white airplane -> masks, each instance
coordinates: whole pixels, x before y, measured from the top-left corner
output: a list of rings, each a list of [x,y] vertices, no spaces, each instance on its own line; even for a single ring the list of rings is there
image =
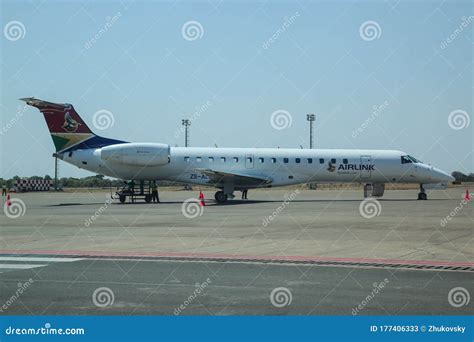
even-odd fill
[[[211,185],[219,189],[215,194],[216,202],[222,203],[234,197],[234,191],[257,188],[266,188],[307,183],[334,183],[357,182],[365,184],[364,193],[371,189],[371,196],[379,197],[383,195],[386,183],[416,183],[420,185],[419,200],[427,200],[426,188],[446,187],[448,182],[454,181],[454,177],[441,170],[426,164],[403,152],[394,150],[318,149],[242,148],[215,148],[175,147],[162,143],[133,143],[97,136],[92,132],[70,104],[60,104],[48,102],[33,98],[23,98],[26,103],[37,108],[43,113],[56,148],[55,156],[82,169],[120,179],[139,181],[164,180],[188,184]]]

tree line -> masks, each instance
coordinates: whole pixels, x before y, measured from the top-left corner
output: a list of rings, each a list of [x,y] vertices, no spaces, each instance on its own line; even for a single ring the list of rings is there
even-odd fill
[[[127,182],[123,180],[113,179],[104,177],[104,175],[95,175],[81,178],[71,177],[63,177],[59,179],[57,184],[58,188],[101,188],[110,187],[115,188],[124,186]],[[15,176],[13,178],[9,179],[0,178],[0,184],[1,186],[5,185],[9,189],[15,186],[16,181],[21,179],[34,180],[50,180],[53,188],[54,186],[54,182],[53,178],[49,175],[45,175],[44,177],[40,176],[23,177]],[[157,185],[166,186],[170,186],[177,184],[173,182],[163,181],[159,181]]]
[[[97,175],[80,178],[70,177],[65,177],[58,179],[58,188],[67,187],[76,187],[78,188],[82,187],[91,188],[98,187],[96,188],[105,187],[118,187],[124,185],[124,181],[115,179],[106,178],[102,175]],[[13,187],[17,180],[23,179],[34,180],[49,180],[53,181],[52,185],[54,186],[54,181],[50,175],[45,175],[44,177],[40,176],[23,177],[15,176],[13,178],[9,179],[0,178],[0,185],[5,185],[9,188]],[[455,170],[451,175],[457,180],[453,183],[459,184],[465,182],[474,182],[474,173],[465,174]],[[158,182],[162,185],[173,185],[173,182]]]
[[[125,182],[123,180],[119,180],[106,178],[102,175],[95,175],[81,178],[71,177],[63,177],[58,180],[58,188],[69,187],[85,187],[89,188],[112,187],[122,186]],[[15,176],[10,179],[6,179],[0,178],[0,182],[3,186],[4,183],[9,188],[13,187],[17,180],[23,179],[34,180],[48,180],[52,181],[52,186],[54,186],[54,182],[53,178],[49,175],[45,175],[44,177],[40,176],[23,177]]]

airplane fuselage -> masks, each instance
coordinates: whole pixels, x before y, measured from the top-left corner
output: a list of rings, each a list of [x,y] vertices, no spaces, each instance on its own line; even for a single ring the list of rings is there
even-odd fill
[[[121,179],[148,180],[163,180],[194,184],[207,184],[210,178],[200,170],[206,169],[267,179],[271,182],[257,186],[253,185],[241,187],[271,187],[314,182],[318,183],[331,182],[390,183],[410,183],[429,184],[447,182],[453,180],[450,175],[429,165],[403,158],[408,156],[404,152],[392,150],[298,149],[250,148],[224,148],[171,147],[167,164],[157,166],[141,165],[128,165],[110,160],[104,160],[101,156],[102,148],[77,150],[63,155],[63,160],[76,166],[93,172]]]

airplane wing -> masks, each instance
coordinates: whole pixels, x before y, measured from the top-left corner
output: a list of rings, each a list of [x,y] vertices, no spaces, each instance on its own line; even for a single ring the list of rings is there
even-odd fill
[[[209,178],[209,183],[210,183],[217,187],[222,186],[227,183],[232,183],[237,187],[241,186],[250,187],[256,187],[260,186],[269,185],[272,181],[272,179],[268,177],[258,176],[252,175],[248,175],[237,173],[226,172],[209,169],[194,169],[197,171],[205,175]]]

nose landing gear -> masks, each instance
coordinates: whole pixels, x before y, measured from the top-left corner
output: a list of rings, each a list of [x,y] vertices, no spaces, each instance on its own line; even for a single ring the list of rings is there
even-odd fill
[[[420,184],[420,192],[418,194],[418,200],[425,200],[429,199],[427,197],[427,193],[426,195],[425,189],[424,189],[422,184]]]

